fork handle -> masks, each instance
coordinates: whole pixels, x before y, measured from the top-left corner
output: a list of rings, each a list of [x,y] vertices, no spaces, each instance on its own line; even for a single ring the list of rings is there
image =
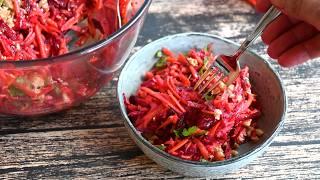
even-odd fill
[[[121,28],[122,26],[122,19],[120,11],[121,11],[120,8],[120,0],[117,0],[117,5],[116,10],[117,16],[116,14],[118,21],[118,27]]]
[[[269,9],[261,19],[256,26],[255,30],[251,33],[241,45],[239,49],[237,51],[235,55],[237,60],[238,58],[239,60],[238,56],[239,58],[247,49],[262,33],[268,24],[270,24],[274,19],[278,17],[281,13],[278,9],[273,6],[272,5]]]

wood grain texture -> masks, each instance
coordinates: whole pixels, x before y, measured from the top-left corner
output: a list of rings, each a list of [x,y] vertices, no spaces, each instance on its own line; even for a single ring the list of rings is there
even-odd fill
[[[86,103],[67,111],[43,117],[29,118],[0,117],[0,178],[7,179],[65,179],[80,178],[95,179],[100,178],[105,179],[109,178],[124,179],[156,179],[163,178],[172,179],[185,178],[159,166],[147,158],[135,145],[128,135],[122,123],[121,115],[118,108],[115,90],[117,77],[112,82],[94,97]],[[288,113],[284,128],[265,153],[247,166],[229,174],[212,178],[223,179],[270,179],[320,179],[320,173],[320,71],[320,60],[314,60],[296,68],[290,69],[282,69],[276,63],[272,63],[281,76],[286,87],[288,98]],[[142,45],[166,35],[183,32],[196,31],[217,34],[235,41],[240,42],[251,29],[260,17],[250,6],[238,0],[177,0],[173,1],[161,0],[154,0],[143,30],[140,35],[135,50],[139,49]],[[259,40],[253,49],[267,58],[263,44]]]

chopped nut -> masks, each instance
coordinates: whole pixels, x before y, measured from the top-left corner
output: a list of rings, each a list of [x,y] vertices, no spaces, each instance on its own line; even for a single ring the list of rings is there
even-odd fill
[[[224,90],[226,87],[225,83],[221,82],[219,84],[219,88],[222,90]]]
[[[215,160],[221,161],[222,159],[223,161],[225,156],[222,150],[217,150],[216,152],[215,150],[214,157],[215,155]]]
[[[248,119],[248,120],[243,121],[242,125],[245,127],[249,127],[251,124],[252,119]]]
[[[10,9],[13,9],[13,4],[12,0],[4,0],[3,3],[4,5]]]
[[[0,19],[2,19],[10,28],[14,27],[14,14],[12,10],[5,6],[1,6],[3,7],[0,7]]]
[[[48,9],[49,11],[49,8],[48,1],[46,0],[40,0],[39,3],[39,7],[47,11]]]
[[[251,136],[251,134],[254,129],[253,127],[249,126],[247,129],[247,135],[250,136]]]
[[[232,156],[237,156],[238,155],[238,151],[234,150],[231,151]]]
[[[216,120],[220,120],[221,114],[222,116],[222,111],[219,109],[215,109],[214,111],[214,115]]]
[[[234,144],[234,148],[237,149],[240,147],[239,144],[235,143]]]
[[[40,93],[41,92],[41,88],[46,85],[45,84],[45,83],[44,79],[38,76],[33,76],[31,80],[31,83],[32,87],[36,93]]]
[[[17,50],[21,50],[21,48],[20,44],[16,44],[16,46]]]
[[[198,66],[198,61],[196,59],[192,58],[188,57],[190,58],[187,58],[188,62],[193,66]]]
[[[240,95],[239,94],[236,98],[237,102],[241,102],[242,100],[242,96]]]
[[[229,85],[228,89],[232,91],[233,91],[235,87],[232,83],[231,85]]]
[[[64,103],[71,103],[72,102],[68,95],[65,93],[63,93],[62,96]]]
[[[235,94],[234,93],[230,93],[229,96],[229,98],[233,99],[234,97],[235,99]]]
[[[263,130],[259,129],[255,129],[256,133],[256,135],[260,137],[261,136],[264,134]]]

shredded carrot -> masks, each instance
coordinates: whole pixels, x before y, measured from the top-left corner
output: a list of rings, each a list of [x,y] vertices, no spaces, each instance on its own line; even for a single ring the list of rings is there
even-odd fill
[[[160,125],[157,130],[158,130],[167,126],[170,124],[176,124],[178,119],[178,116],[176,115],[171,115],[173,116],[169,116],[167,120]]]
[[[210,111],[208,110],[203,109],[200,111],[209,115],[213,115],[214,117],[215,113],[212,111]]]
[[[140,132],[154,144],[163,148],[165,152],[181,158],[195,161],[199,161],[204,159],[208,161],[217,161],[231,158],[231,151],[234,150],[234,142],[241,144],[251,140],[257,139],[257,137],[250,137],[246,134],[238,132],[245,127],[242,125],[247,118],[255,119],[251,121],[257,121],[261,111],[255,107],[255,95],[251,93],[251,86],[248,80],[249,76],[248,67],[244,67],[240,72],[239,76],[231,86],[227,87],[221,87],[220,90],[213,95],[209,94],[204,97],[195,90],[194,87],[198,80],[198,73],[202,72],[205,64],[209,67],[210,61],[214,61],[214,55],[211,51],[213,47],[209,47],[198,51],[197,49],[190,50],[188,54],[177,53],[178,57],[173,57],[174,53],[164,48],[160,54],[158,50],[155,56],[159,59],[154,68],[145,74],[144,81],[138,89],[136,95],[132,95],[129,99],[125,98],[125,103],[130,119]],[[210,78],[205,80],[204,84],[211,86],[215,86],[216,80],[211,82]],[[256,123],[250,123],[248,128],[256,128]],[[139,110],[137,106],[147,108],[147,110]],[[221,75],[217,74],[214,79],[219,79]],[[162,109],[155,113],[156,109]],[[213,68],[214,71],[218,70]]]
[[[189,80],[184,74],[180,73],[179,76],[179,78],[186,87],[190,87],[191,84]]]
[[[157,107],[155,107],[151,109],[141,120],[142,122],[140,124],[142,123],[143,124],[143,128],[146,128],[152,119],[158,114],[161,109]],[[137,124],[139,127],[139,123],[137,120]]]
[[[155,98],[157,98],[159,100],[165,105],[170,107],[175,111],[180,114],[182,114],[182,112],[171,103],[166,99],[159,93],[155,92],[148,88],[144,87],[140,88]]]
[[[188,65],[189,64],[185,56],[181,53],[179,53],[178,56],[178,61],[185,65]]]
[[[40,54],[42,58],[46,58],[47,56],[45,48],[45,45],[42,38],[42,35],[40,27],[37,24],[35,27],[35,33],[38,44],[39,50],[40,50]]]
[[[221,121],[218,121],[209,131],[208,136],[210,137],[214,137],[218,128],[220,125]]]
[[[193,141],[197,146],[198,147],[200,151],[202,156],[207,160],[209,160],[209,153],[207,149],[201,141],[196,138],[194,138]]]
[[[194,67],[191,65],[188,66],[190,70],[193,77],[193,78],[198,79],[198,74]]]
[[[13,0],[12,3],[13,1],[13,6],[15,15],[18,17],[20,16],[20,9],[18,0]]]
[[[185,105],[189,104],[185,101],[185,100],[181,98],[181,96],[177,93],[176,88],[172,79],[172,77],[168,77],[167,81],[167,85],[172,94],[182,103]]]
[[[116,5],[115,1],[105,0],[69,0],[65,1],[55,0],[9,0],[12,4],[3,5],[1,1],[2,6],[8,11],[9,16],[0,18],[0,61],[26,61],[44,58],[51,58],[68,53],[70,50],[79,49],[93,41],[99,41],[109,36],[119,30],[119,26],[115,25],[118,21],[116,14]],[[83,71],[84,64],[75,67],[70,64],[70,59],[64,59],[66,60],[58,63],[50,63],[46,66],[40,67],[42,63],[37,63],[36,67],[21,68],[21,66],[15,66],[10,63],[3,63],[3,68],[0,68],[0,114],[35,115],[42,113],[54,112],[76,104],[93,95],[100,87],[101,83],[89,83],[102,80],[98,73],[86,71],[86,76],[82,78],[75,77],[75,74]],[[103,55],[95,55],[95,57],[90,57],[85,60],[95,63],[94,66],[100,69],[115,63],[114,61],[106,60],[105,57],[113,56],[119,44],[115,43],[110,46],[107,50],[103,50]],[[128,6],[128,0],[119,0],[120,4],[120,11],[125,12],[132,9]],[[123,24],[132,17],[122,16]],[[161,106],[161,111],[166,108],[159,103],[157,107]],[[105,78],[109,79],[108,74]],[[148,125],[147,120],[144,124]]]
[[[187,143],[189,142],[189,139],[185,139],[179,142],[169,150],[169,153],[172,153],[176,151],[182,147]]]
[[[169,95],[169,96],[171,99],[184,114],[186,111],[176,98],[174,96],[169,89],[167,92]]]
[[[174,57],[174,53],[167,48],[162,48],[162,52],[166,55],[170,57]]]

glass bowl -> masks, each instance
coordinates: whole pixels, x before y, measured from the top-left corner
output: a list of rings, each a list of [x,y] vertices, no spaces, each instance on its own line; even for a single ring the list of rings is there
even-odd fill
[[[111,80],[114,73],[123,65],[129,54],[135,44],[151,2],[151,0],[131,0],[134,5],[127,9],[128,22],[117,31],[105,39],[74,51],[64,55],[44,59],[40,59],[29,61],[0,61],[0,114],[25,116],[40,115],[56,112],[79,104],[97,93],[105,84]]]

